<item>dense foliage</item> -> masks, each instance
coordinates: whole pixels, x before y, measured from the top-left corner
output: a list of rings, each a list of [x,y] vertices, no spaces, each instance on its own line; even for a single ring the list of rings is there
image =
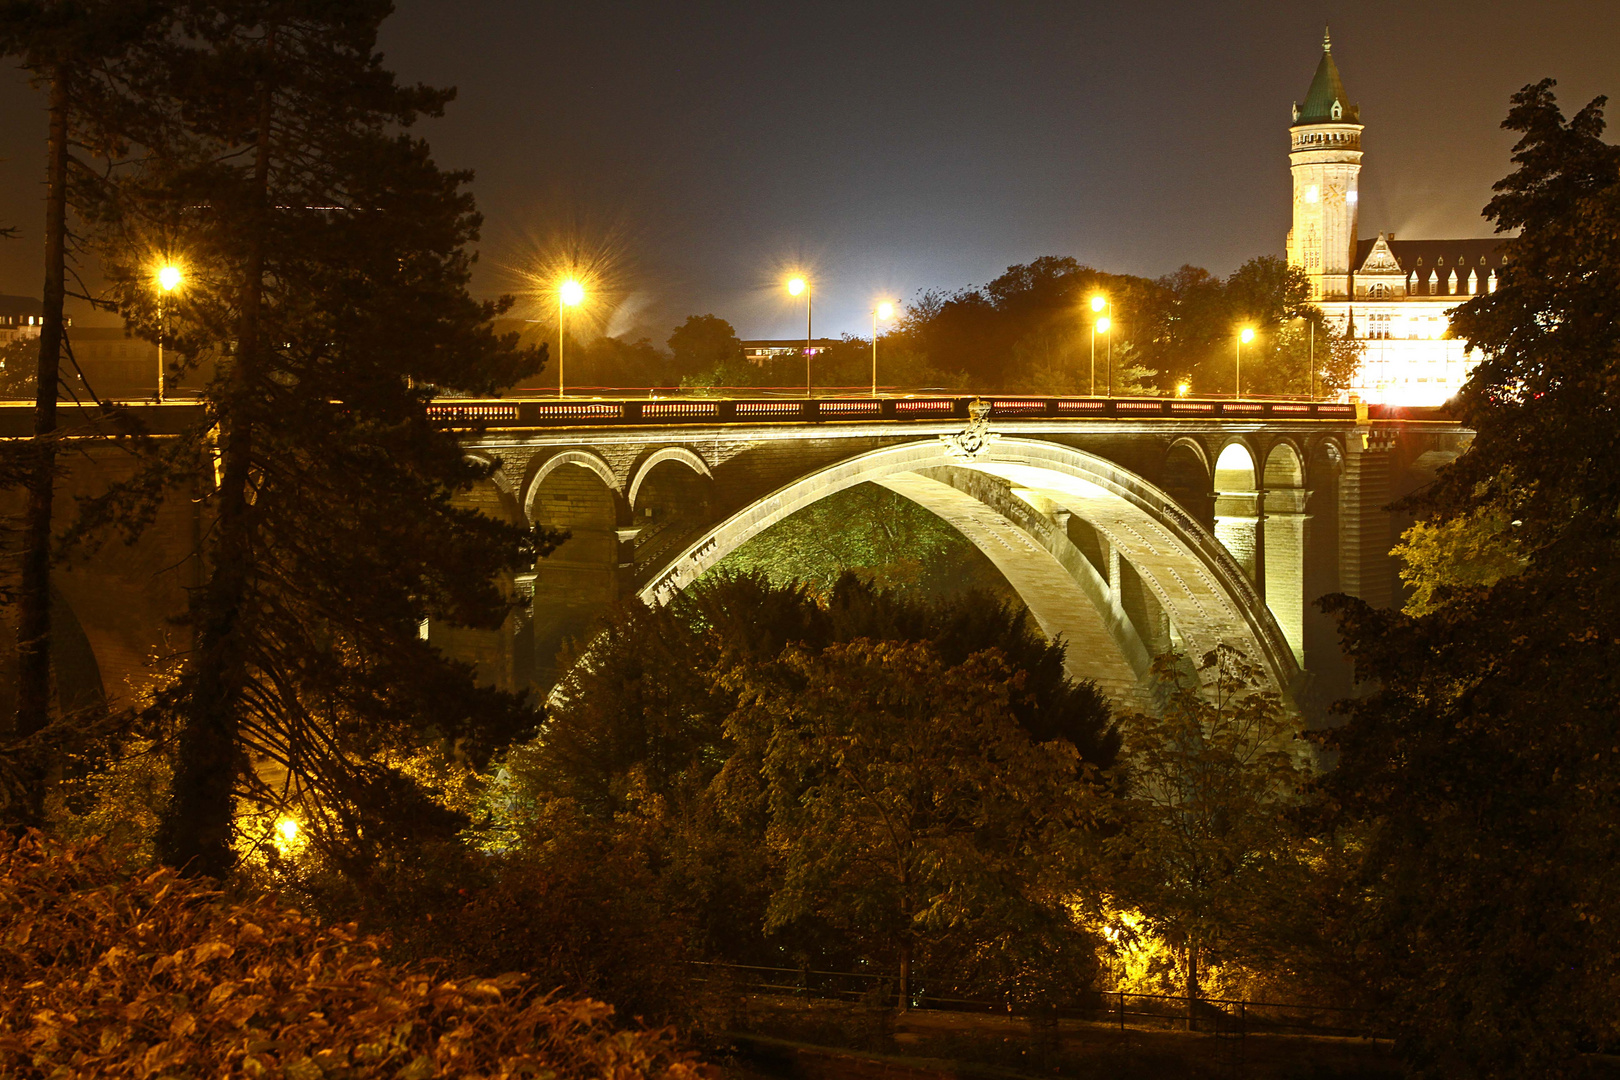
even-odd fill
[[[950,524],[906,497],[875,484],[865,483],[831,494],[803,508],[740,545],[713,568],[714,575],[762,573],[778,586],[797,580],[818,591],[830,591],[838,580],[849,572],[885,590],[906,589],[910,595],[939,602],[976,591],[1001,604],[1022,605],[1022,601],[989,559]]]
[[[1620,1045],[1620,939],[1620,732],[1616,656],[1620,654],[1620,428],[1620,148],[1602,141],[1602,98],[1566,120],[1547,81],[1516,93],[1505,127],[1521,136],[1513,154],[1518,169],[1499,184],[1485,214],[1510,237],[1500,287],[1460,308],[1453,329],[1485,355],[1461,395],[1463,417],[1479,434],[1418,507],[1429,515],[1423,545],[1437,537],[1492,556],[1488,574],[1446,574],[1411,616],[1338,600],[1348,648],[1369,690],[1347,706],[1349,723],[1330,740],[1342,757],[1325,784],[1361,853],[1349,923],[1364,978],[1383,1001],[1405,1054],[1425,1076],[1562,1076],[1581,1051]]]
[[[608,831],[636,824],[665,909],[685,920],[686,942],[695,955],[743,962],[900,963],[912,951],[928,954],[932,979],[999,995],[1018,981],[1000,968],[1017,950],[998,946],[1045,939],[1057,945],[1023,961],[1028,979],[1046,960],[1046,989],[1062,983],[1051,965],[1078,952],[1091,964],[1095,950],[1064,904],[1090,863],[1064,859],[1093,827],[1088,807],[1120,745],[1107,706],[1094,686],[1066,677],[1063,648],[1030,630],[1026,615],[980,600],[937,606],[910,601],[848,575],[826,593],[743,575],[708,580],[661,609],[626,606],[590,644],[551,698],[540,738],[507,758],[492,843],[511,850],[546,832],[537,822],[580,814]],[[856,896],[831,884],[839,875],[859,873],[861,840],[836,837],[864,817],[831,810],[816,828],[793,817],[825,804],[798,802],[789,790],[835,760],[853,768],[857,743],[893,792],[943,800],[914,821],[895,904],[841,906]],[[807,860],[794,843],[814,845],[827,859]],[[1070,990],[1083,988],[1066,958]],[[814,865],[826,872],[814,882],[805,876]]]
[[[1108,842],[1119,864],[1118,899],[1141,913],[1145,924],[1180,952],[1184,994],[1190,1002],[1200,996],[1200,970],[1214,961],[1253,961],[1256,942],[1278,928],[1269,924],[1267,894],[1286,884],[1288,865],[1299,858],[1299,831],[1290,817],[1313,770],[1299,720],[1267,686],[1259,667],[1224,645],[1194,666],[1178,655],[1159,658],[1155,671],[1163,700],[1158,711],[1125,717],[1129,787],[1115,812],[1122,827]]]
[[[596,1001],[540,996],[522,976],[448,978],[383,962],[378,941],[360,935],[353,925],[323,926],[265,896],[227,900],[205,879],[182,879],[171,870],[135,871],[100,844],[65,846],[34,834],[21,839],[0,835],[0,1073],[23,1080],[64,1076],[137,1077],[193,1075],[266,1077],[426,1078],[446,1075],[659,1078],[674,1080],[712,1075],[673,1044],[671,1033],[615,1030],[612,1009]]]

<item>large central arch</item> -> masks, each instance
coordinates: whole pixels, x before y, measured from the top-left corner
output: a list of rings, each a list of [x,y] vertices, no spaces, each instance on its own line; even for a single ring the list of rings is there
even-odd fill
[[[1093,678],[1114,696],[1133,697],[1140,693],[1152,652],[1142,628],[1126,616],[1122,595],[1126,566],[1149,592],[1168,623],[1168,638],[1197,656],[1223,642],[1259,661],[1279,690],[1290,690],[1299,672],[1295,659],[1276,621],[1230,553],[1164,491],[1104,459],[1063,444],[1002,437],[977,458],[962,458],[937,439],[904,443],[859,454],[787,484],[705,531],[639,593],[649,604],[665,601],[752,537],[815,501],[860,483],[874,482],[907,496],[953,525],[992,560],[1022,597],[1044,632],[1067,639],[1071,668]],[[1093,544],[1076,535],[1076,521],[1081,522]]]

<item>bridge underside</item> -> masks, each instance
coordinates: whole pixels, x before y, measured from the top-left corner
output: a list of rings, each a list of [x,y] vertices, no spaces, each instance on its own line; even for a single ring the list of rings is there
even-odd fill
[[[989,453],[968,461],[935,441],[908,442],[860,454],[803,477],[736,512],[695,539],[639,593],[654,603],[691,583],[742,543],[815,501],[862,482],[874,482],[903,495],[943,518],[986,554],[1023,599],[1043,632],[1068,642],[1070,672],[1097,680],[1115,698],[1141,704],[1152,656],[1177,644],[1198,655],[1224,642],[1259,661],[1279,689],[1288,691],[1298,674],[1298,665],[1280,629],[1228,552],[1164,492],[1103,459],[1071,447],[1033,440],[1003,439]]]

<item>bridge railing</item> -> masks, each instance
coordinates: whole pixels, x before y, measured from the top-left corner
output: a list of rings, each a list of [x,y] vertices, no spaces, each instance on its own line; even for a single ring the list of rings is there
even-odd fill
[[[644,400],[571,399],[440,400],[429,407],[432,417],[454,424],[526,427],[562,427],[614,425],[674,426],[700,424],[814,424],[876,422],[933,422],[968,419],[973,396],[923,396],[911,397],[786,399],[780,398],[681,398]],[[1277,421],[1286,420],[1445,419],[1439,410],[1398,409],[1335,402],[1161,398],[1062,398],[1031,396],[995,396],[984,398],[991,421],[1068,419]]]
[[[450,427],[541,428],[749,425],[966,422],[975,397],[964,395],[922,395],[914,396],[823,398],[685,398],[651,399],[561,398],[440,399],[428,406],[429,416]],[[1309,401],[1158,398],[1080,398],[998,395],[981,398],[990,408],[989,418],[996,423],[1065,420],[1175,421],[1318,421],[1347,422],[1386,421],[1456,423],[1445,409]],[[58,416],[62,433],[70,437],[140,432],[163,436],[182,433],[207,420],[202,402],[191,400],[167,402],[60,403]],[[33,432],[32,403],[0,401],[0,439],[26,438]]]

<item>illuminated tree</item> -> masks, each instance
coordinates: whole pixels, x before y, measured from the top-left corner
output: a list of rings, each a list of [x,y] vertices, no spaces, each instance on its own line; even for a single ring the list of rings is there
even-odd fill
[[[1160,711],[1124,717],[1125,747],[1122,766],[1129,792],[1120,805],[1120,829],[1109,845],[1120,865],[1119,898],[1143,912],[1149,927],[1181,951],[1189,1021],[1195,1020],[1201,969],[1249,919],[1276,863],[1289,858],[1291,832],[1286,820],[1310,774],[1300,724],[1265,685],[1261,669],[1225,645],[1203,657],[1196,669],[1174,654],[1156,660],[1155,672],[1165,703]]]
[[[769,903],[768,930],[813,915],[888,945],[896,958],[900,1002],[910,1004],[913,961],[919,939],[963,926],[979,930],[1017,921],[1013,909],[1058,904],[1036,887],[1046,860],[1056,860],[1068,833],[1088,818],[1092,800],[1075,746],[1062,738],[1038,744],[1017,722],[1009,709],[1018,681],[996,653],[981,653],[948,667],[927,644],[858,640],[819,651],[792,649],[776,664],[734,675],[743,706],[727,721],[733,740],[759,749],[771,819],[765,837],[782,875]]]

